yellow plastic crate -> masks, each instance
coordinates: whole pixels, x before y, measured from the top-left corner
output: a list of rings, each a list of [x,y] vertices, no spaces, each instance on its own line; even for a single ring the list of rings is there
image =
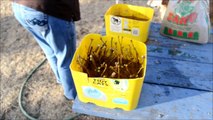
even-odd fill
[[[125,4],[115,4],[109,8],[105,14],[105,19],[106,35],[119,35],[143,42],[146,42],[148,37],[150,24],[153,17],[154,11],[152,8],[137,6]]]
[[[90,44],[90,40],[93,39],[91,46],[95,49],[98,45],[103,44],[100,40],[101,37],[104,42],[107,41],[109,42],[106,42],[108,49],[107,47],[108,50],[111,43],[110,42],[112,36],[102,36],[98,34],[88,34],[88,35],[84,37],[81,43],[77,49],[70,65],[71,72],[74,80],[74,83],[76,87],[79,100],[85,103],[89,103],[88,102],[96,104],[96,105],[108,108],[120,108],[127,111],[131,110],[137,107],[145,75],[146,70],[147,56],[147,49],[145,44],[141,42],[134,40],[133,39],[133,43],[139,55],[137,56],[144,56],[145,58],[143,64],[144,68],[143,72],[143,76],[139,78],[129,79],[117,79],[98,77],[88,77],[87,73],[81,72],[83,71],[81,67],[77,62],[77,58],[79,54],[80,55],[85,59],[87,58],[87,55]],[[122,47],[123,45],[124,49],[130,45],[130,39],[128,38],[123,38]],[[118,41],[118,37],[113,37],[113,43]],[[136,57],[136,53],[134,54],[133,52],[133,56]],[[124,57],[125,59],[125,53],[123,53]],[[118,43],[118,49],[120,47]]]

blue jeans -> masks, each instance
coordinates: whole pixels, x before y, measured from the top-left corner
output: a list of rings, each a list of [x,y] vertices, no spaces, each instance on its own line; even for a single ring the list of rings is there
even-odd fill
[[[76,90],[74,84],[69,67],[70,64],[74,53],[76,48],[76,40],[75,25],[73,21],[67,21],[57,18],[53,17],[31,8],[15,3],[12,4],[12,10],[13,8],[14,15],[21,25],[29,31],[34,37],[37,42],[44,52],[56,77],[57,81],[62,84],[64,91],[64,95],[69,99],[74,99],[76,96]]]

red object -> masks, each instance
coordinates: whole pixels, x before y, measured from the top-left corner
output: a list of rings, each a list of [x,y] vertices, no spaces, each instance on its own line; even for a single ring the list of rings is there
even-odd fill
[[[169,34],[173,34],[173,31],[170,27],[168,31]]]
[[[188,38],[193,38],[193,32],[189,32],[188,34]]]
[[[173,13],[169,13],[168,17],[167,18],[168,21],[172,21],[173,17]]]
[[[182,25],[186,25],[187,23],[187,18],[185,17],[181,17],[183,18],[180,18],[179,24]]]
[[[195,12],[193,13],[191,13],[189,17],[189,21],[190,23],[194,23],[196,21],[197,17],[197,13]]]
[[[173,23],[178,24],[179,20],[179,16],[177,15],[176,15],[173,20]]]
[[[183,36],[183,32],[182,31],[178,31],[178,36]]]

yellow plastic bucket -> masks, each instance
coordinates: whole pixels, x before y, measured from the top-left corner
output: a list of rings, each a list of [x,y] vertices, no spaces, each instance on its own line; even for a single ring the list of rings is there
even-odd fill
[[[147,49],[145,44],[141,42],[134,40],[132,40],[133,45],[134,43],[135,49],[140,52],[138,52],[138,56],[144,56],[144,60],[142,65],[144,66],[142,77],[138,78],[130,79],[117,79],[98,77],[88,77],[87,73],[81,72],[83,71],[81,67],[77,61],[79,55],[85,59],[87,59],[87,55],[89,47],[93,47],[94,49],[103,42],[108,41],[106,42],[108,49],[107,47],[108,50],[111,43],[110,44],[110,39],[114,38],[113,39],[113,43],[118,41],[118,37],[112,36],[102,36],[98,34],[89,34],[84,37],[76,51],[72,60],[70,67],[73,79],[74,79],[74,83],[76,87],[79,100],[85,103],[93,103],[99,106],[109,108],[120,108],[127,111],[131,110],[137,107],[145,75],[146,69],[147,59]],[[125,48],[129,47],[130,42],[130,38],[123,38],[123,41],[122,46]],[[92,38],[93,40],[92,44],[89,43]],[[136,54],[133,53],[133,56],[136,57]],[[120,47],[118,43],[118,49]],[[125,53],[123,53],[123,54],[125,58]]]
[[[148,37],[150,24],[153,17],[154,11],[152,8],[137,6],[125,4],[115,4],[109,8],[105,14],[105,19],[106,35],[117,35],[132,38],[130,39],[138,40],[142,42],[146,42]]]

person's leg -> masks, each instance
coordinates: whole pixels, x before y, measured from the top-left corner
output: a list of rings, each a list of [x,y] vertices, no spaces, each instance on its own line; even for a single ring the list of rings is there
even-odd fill
[[[47,18],[48,16],[40,12],[36,11],[32,9],[15,3],[14,4],[13,2],[12,7],[14,14],[15,17],[23,27],[27,29],[33,36],[36,40],[37,42],[41,47],[45,54],[56,77],[58,83],[60,83],[60,79],[58,73],[57,64],[57,60],[53,50],[49,45],[47,41],[45,40],[43,36],[48,32]],[[38,25],[38,22],[40,22],[40,25]]]
[[[70,22],[66,21],[53,17],[49,16],[48,19],[49,29],[50,31],[48,35],[47,33],[46,39],[50,41],[49,43],[50,45],[53,49],[57,58],[57,63],[58,71],[62,85],[64,89],[64,93],[67,98],[70,99],[74,99],[76,95],[76,92],[71,73],[69,66],[70,64],[75,51],[76,45],[76,40],[75,25],[73,21]]]
[[[76,95],[76,92],[69,67],[72,57],[74,53],[76,44],[75,27],[74,22],[69,22],[53,17],[47,15],[41,12],[36,11],[33,9],[16,4],[14,4],[13,7],[15,15],[17,19],[27,30],[31,32],[36,39],[38,43],[45,53],[52,67],[54,72],[61,82],[63,87],[65,96],[69,99],[74,99]]]

